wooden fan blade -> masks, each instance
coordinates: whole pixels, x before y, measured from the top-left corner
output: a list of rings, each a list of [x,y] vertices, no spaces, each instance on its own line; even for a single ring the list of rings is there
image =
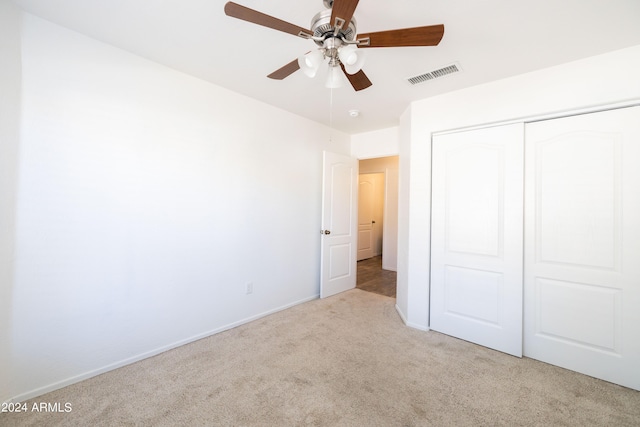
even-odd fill
[[[345,75],[355,90],[358,91],[365,89],[372,86],[372,82],[368,78],[365,73],[361,70],[356,73],[352,75],[347,73],[343,64],[340,65]]]
[[[232,17],[260,25],[287,33],[305,38],[313,35],[313,33],[309,30],[257,11],[235,3],[233,2],[227,2],[224,8],[225,14]]]
[[[296,59],[270,74],[267,77],[272,79],[281,80],[287,77],[295,72],[300,69],[298,62],[298,59]]]
[[[379,47],[399,47],[422,46],[433,46],[438,45],[442,38],[444,33],[444,25],[440,24],[438,25],[392,30],[370,33],[358,34],[357,39],[360,40],[369,38],[370,42],[368,45],[363,43],[358,45],[359,48]]]
[[[346,31],[356,9],[359,0],[334,0],[332,7],[332,11],[330,24],[335,26],[335,18],[342,18],[345,22],[343,27]]]

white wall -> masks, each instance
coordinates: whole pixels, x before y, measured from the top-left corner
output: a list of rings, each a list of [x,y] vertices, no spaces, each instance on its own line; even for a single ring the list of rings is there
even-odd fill
[[[322,149],[349,154],[349,136],[335,132],[331,144],[326,127],[145,60],[26,14],[23,21],[22,117],[16,235],[17,253],[13,301],[13,398],[24,399],[212,333],[253,318],[318,296],[319,289],[320,228]],[[245,295],[245,283],[253,282],[254,294]]]
[[[398,169],[399,161],[399,156],[390,156],[386,157],[382,157],[360,160],[359,163],[359,174],[372,173],[376,173],[383,172],[387,169]]]
[[[11,349],[10,345],[11,309],[11,302],[14,272],[15,222],[18,152],[19,138],[19,113],[21,80],[20,73],[20,30],[19,21],[20,15],[18,9],[6,0],[0,0],[0,402],[6,402],[11,396],[9,382]]]
[[[351,135],[351,155],[359,159],[368,159],[378,157],[394,156],[399,154],[399,127],[393,127],[384,129]]]
[[[409,324],[423,329],[428,327],[429,289],[430,194],[431,136],[434,132],[580,109],[590,107],[640,99],[640,46],[629,48],[494,82],[430,98],[413,103],[401,123],[400,153],[401,157],[400,229],[398,287],[398,306]],[[403,304],[406,294],[406,309]]]
[[[409,325],[409,321],[407,317],[409,300],[408,288],[409,280],[409,233],[410,225],[409,221],[410,195],[410,174],[411,170],[410,166],[411,154],[411,122],[412,118],[411,111],[411,106],[400,116],[400,124],[398,133],[399,163],[398,188],[398,255],[396,297],[396,309],[405,323]],[[418,325],[411,325],[417,328]]]

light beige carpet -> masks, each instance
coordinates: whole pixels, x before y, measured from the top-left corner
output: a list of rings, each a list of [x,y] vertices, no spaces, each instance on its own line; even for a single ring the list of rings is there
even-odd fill
[[[38,402],[70,402],[73,408],[71,413],[0,414],[0,425],[68,426],[176,426],[185,425],[210,426],[392,426],[640,426],[640,392],[628,389],[529,359],[519,359],[434,332],[422,332],[404,326],[394,308],[394,299],[356,289],[324,300],[316,300],[45,395],[32,400]]]

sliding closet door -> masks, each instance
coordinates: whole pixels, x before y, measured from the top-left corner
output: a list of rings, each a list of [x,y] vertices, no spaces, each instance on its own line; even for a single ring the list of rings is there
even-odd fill
[[[636,389],[640,389],[640,108],[636,107],[532,123],[526,126],[525,277],[525,355],[533,358]]]
[[[432,243],[430,327],[437,331],[518,356],[522,355],[522,341],[523,173],[523,124],[504,126],[437,136],[433,140],[432,193]]]

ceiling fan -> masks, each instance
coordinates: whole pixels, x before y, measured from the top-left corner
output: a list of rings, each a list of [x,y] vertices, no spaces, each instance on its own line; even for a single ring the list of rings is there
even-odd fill
[[[314,41],[319,47],[266,76],[273,79],[282,80],[300,69],[310,77],[314,76],[326,58],[328,59],[329,73],[326,87],[338,87],[343,73],[357,92],[373,85],[361,68],[365,57],[358,49],[380,47],[437,46],[444,35],[444,24],[383,31],[370,33],[358,34],[354,14],[359,0],[322,0],[327,10],[319,12],[311,21],[311,29],[306,29],[233,2],[227,2],[224,9],[226,15]]]

